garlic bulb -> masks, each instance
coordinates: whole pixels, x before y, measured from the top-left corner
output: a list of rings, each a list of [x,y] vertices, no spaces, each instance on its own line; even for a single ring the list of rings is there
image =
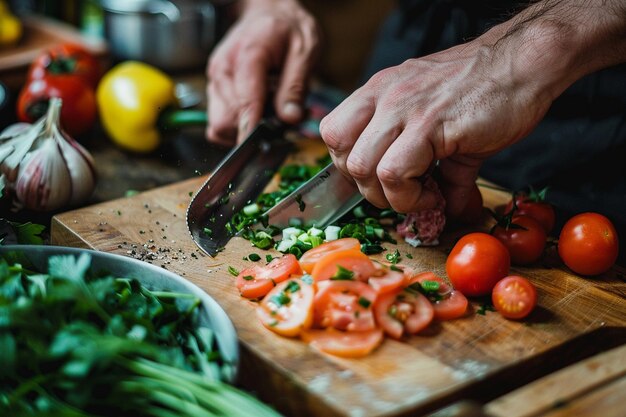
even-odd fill
[[[64,132],[59,126],[59,120],[62,100],[58,98],[51,98],[46,116],[31,125],[26,123],[18,123],[8,127],[0,135],[0,188],[4,184],[10,191],[14,191],[18,207],[41,211],[50,211],[82,203],[92,194],[96,183],[96,177],[93,158],[86,149]]]

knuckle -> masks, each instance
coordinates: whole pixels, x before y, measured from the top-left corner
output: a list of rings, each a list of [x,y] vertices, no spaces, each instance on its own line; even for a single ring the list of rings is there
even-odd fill
[[[339,133],[335,123],[331,117],[327,116],[321,120],[319,129],[323,140],[329,149],[333,151],[338,152],[342,151],[343,144],[341,139],[342,137]]]
[[[346,163],[346,167],[350,175],[354,178],[358,180],[368,179],[372,177],[372,168],[362,156],[358,155],[353,152],[348,156]]]
[[[402,185],[402,175],[396,169],[385,166],[379,165],[376,170],[376,174],[382,184],[387,188],[396,189]]]

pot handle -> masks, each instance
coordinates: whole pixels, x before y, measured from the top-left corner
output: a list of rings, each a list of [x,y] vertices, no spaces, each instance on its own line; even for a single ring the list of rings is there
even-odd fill
[[[149,8],[149,12],[153,14],[160,14],[166,17],[170,22],[175,22],[181,19],[181,13],[178,7],[174,3],[169,1],[166,2],[160,1],[156,2],[150,2]]]

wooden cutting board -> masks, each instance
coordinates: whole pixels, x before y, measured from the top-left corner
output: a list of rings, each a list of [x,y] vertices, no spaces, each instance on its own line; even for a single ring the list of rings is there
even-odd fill
[[[371,356],[360,359],[344,359],[318,353],[299,340],[282,338],[263,328],[254,315],[255,304],[241,298],[227,269],[231,266],[240,270],[252,263],[242,258],[253,252],[264,254],[242,238],[234,238],[215,259],[204,255],[196,248],[187,231],[185,213],[191,197],[206,178],[199,177],[136,195],[60,214],[52,218],[51,239],[53,244],[90,248],[139,258],[177,273],[199,286],[218,301],[234,322],[239,335],[241,348],[241,384],[290,416],[377,416],[420,415],[459,400],[469,399],[485,403],[535,379],[589,356],[626,343],[626,284],[617,268],[598,278],[584,279],[575,275],[562,266],[552,250],[542,262],[528,268],[512,268],[513,273],[527,276],[538,288],[538,308],[524,322],[508,321],[496,313],[476,314],[483,302],[472,300],[472,313],[462,319],[431,325],[427,332],[401,341],[386,340]],[[445,259],[455,241],[464,234],[476,230],[487,230],[491,222],[486,210],[482,224],[476,227],[444,231],[440,246],[413,248],[401,242],[397,246],[405,263],[419,270],[430,270],[445,278]],[[323,152],[323,145],[305,140],[291,161],[304,162]],[[485,207],[493,208],[504,203],[508,197],[506,193],[482,187]],[[386,245],[389,251],[395,250],[394,245]]]

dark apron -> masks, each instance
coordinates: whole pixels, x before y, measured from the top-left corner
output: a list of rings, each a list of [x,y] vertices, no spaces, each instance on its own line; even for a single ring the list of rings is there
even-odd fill
[[[487,160],[483,165],[480,175],[512,190],[519,190],[531,185],[537,189],[549,186],[548,200],[557,207],[559,226],[576,212],[593,211],[604,214],[613,221],[622,240],[620,262],[626,262],[626,65],[620,65],[591,74],[575,83],[556,100],[542,122],[524,139]],[[522,3],[514,1],[406,0],[399,2],[399,8],[391,14],[383,26],[364,75],[364,81],[381,69],[399,64],[409,58],[427,55],[475,38],[493,25],[508,18]]]

